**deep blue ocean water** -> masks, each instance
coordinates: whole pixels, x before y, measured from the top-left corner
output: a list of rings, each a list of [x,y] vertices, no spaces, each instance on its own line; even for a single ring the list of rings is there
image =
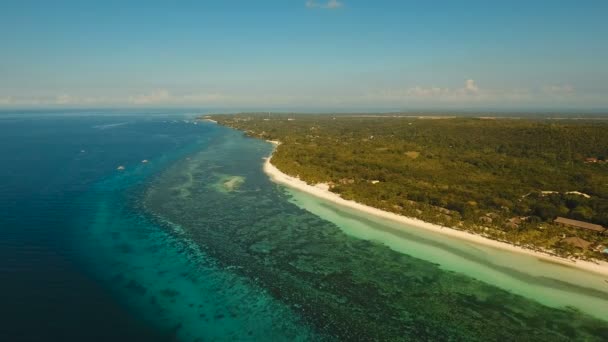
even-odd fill
[[[74,237],[75,229],[85,228],[72,223],[87,219],[82,207],[94,207],[97,203],[81,203],[83,196],[102,180],[116,175],[117,165],[125,165],[127,169],[138,167],[143,159],[150,159],[150,169],[162,167],[157,158],[185,151],[205,143],[201,139],[208,129],[183,122],[169,123],[176,118],[114,117],[66,117],[55,114],[34,115],[23,118],[17,115],[0,116],[0,236],[0,293],[2,308],[0,341],[27,340],[153,340],[166,337],[129,310],[98,277],[82,259],[82,250]],[[138,176],[144,180],[149,171],[141,170]]]

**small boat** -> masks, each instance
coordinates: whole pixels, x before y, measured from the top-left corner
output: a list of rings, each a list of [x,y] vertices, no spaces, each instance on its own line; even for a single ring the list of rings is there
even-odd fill
[[[122,166],[118,166],[117,169],[118,170],[123,171],[121,170],[125,170],[125,167],[121,165]]]
[[[149,161],[145,159],[141,161],[143,162],[141,163],[148,163]]]

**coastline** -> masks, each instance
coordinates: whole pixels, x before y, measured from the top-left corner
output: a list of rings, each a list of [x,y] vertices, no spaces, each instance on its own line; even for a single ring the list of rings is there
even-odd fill
[[[358,211],[395,222],[403,225],[403,229],[415,228],[429,230],[455,238],[481,245],[516,253],[529,255],[544,260],[570,267],[572,267],[604,276],[608,276],[608,263],[599,261],[597,263],[583,260],[573,260],[560,257],[495,240],[490,239],[479,235],[427,222],[414,218],[400,215],[362,204],[352,200],[346,200],[339,195],[329,191],[328,187],[321,184],[315,186],[308,184],[300,179],[286,174],[281,171],[271,163],[272,155],[265,159],[263,170],[273,182],[293,188],[341,206],[347,207]],[[267,141],[277,146],[281,143],[277,141]]]

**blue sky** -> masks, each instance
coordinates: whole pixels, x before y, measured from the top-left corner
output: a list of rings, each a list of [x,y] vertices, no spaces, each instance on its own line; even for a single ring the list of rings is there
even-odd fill
[[[253,109],[300,108],[404,110],[411,109],[494,109],[498,110],[543,109],[584,110],[608,108],[608,1],[366,1],[362,0],[172,1],[4,1],[0,2],[0,107],[201,107]]]

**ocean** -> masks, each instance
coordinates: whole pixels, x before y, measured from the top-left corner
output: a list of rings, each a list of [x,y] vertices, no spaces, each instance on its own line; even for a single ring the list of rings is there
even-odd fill
[[[608,335],[608,322],[601,317],[602,308],[608,308],[608,293],[591,277],[574,284],[572,270],[563,270],[567,278],[558,281],[532,269],[527,260],[420,233],[401,234],[389,223],[365,217],[271,183],[262,171],[263,158],[271,153],[273,145],[211,123],[193,121],[193,114],[174,112],[6,112],[0,113],[0,286],[1,300],[0,341],[215,341],[416,340],[605,340]]]

